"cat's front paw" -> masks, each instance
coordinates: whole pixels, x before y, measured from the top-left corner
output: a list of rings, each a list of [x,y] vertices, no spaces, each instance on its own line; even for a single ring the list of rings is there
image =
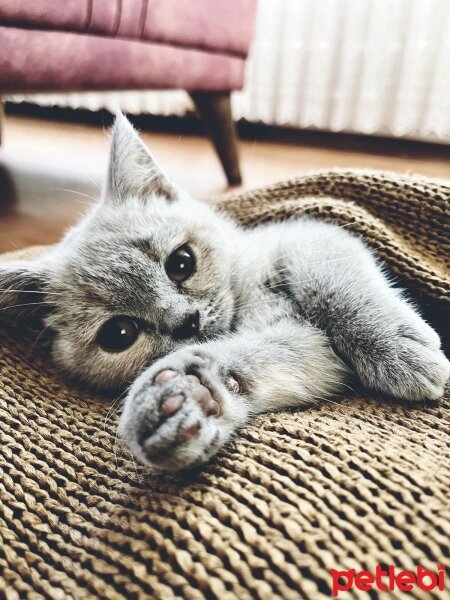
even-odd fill
[[[414,335],[410,332],[388,341],[382,356],[378,358],[376,352],[368,363],[372,363],[373,368],[363,369],[364,376],[360,377],[366,385],[395,397],[411,401],[436,400],[443,396],[446,384],[450,375],[450,363],[440,348],[439,339],[433,330],[429,327],[430,335],[424,336],[422,330]]]
[[[227,417],[229,395],[233,393],[231,381],[231,392],[213,369],[209,368],[205,360],[186,351],[180,351],[159,361],[141,375],[133,386],[127,398],[119,429],[121,435],[132,451],[143,463],[165,470],[177,470],[191,467],[206,462],[217,452],[230,437],[234,430],[234,426]]]

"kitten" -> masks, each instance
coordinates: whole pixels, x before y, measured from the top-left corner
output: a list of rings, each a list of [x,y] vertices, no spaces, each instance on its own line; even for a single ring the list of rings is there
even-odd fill
[[[102,201],[40,262],[16,262],[0,266],[0,300],[9,317],[31,316],[42,318],[52,332],[52,354],[57,364],[70,376],[101,389],[128,389],[119,431],[132,451],[143,463],[170,470],[186,468],[209,460],[255,414],[303,405],[341,393],[349,374],[355,374],[366,388],[409,401],[440,398],[449,375],[449,363],[440,349],[440,338],[390,284],[378,262],[361,241],[337,226],[300,218],[246,230],[176,188],[160,170],[125,117],[119,115],[114,126],[108,178]]]

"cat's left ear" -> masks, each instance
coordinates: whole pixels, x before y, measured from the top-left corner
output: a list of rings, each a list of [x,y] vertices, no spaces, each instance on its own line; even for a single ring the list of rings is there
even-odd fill
[[[50,311],[50,303],[47,296],[46,289],[49,282],[47,273],[44,267],[36,262],[7,262],[0,265],[0,320],[14,321],[26,318],[42,318]]]
[[[137,197],[145,201],[153,195],[158,195],[170,200],[176,198],[177,190],[159,167],[151,154],[141,140],[133,127],[123,114],[119,113],[116,118],[112,131],[112,137],[107,185],[105,192],[105,202],[120,203],[131,197]]]

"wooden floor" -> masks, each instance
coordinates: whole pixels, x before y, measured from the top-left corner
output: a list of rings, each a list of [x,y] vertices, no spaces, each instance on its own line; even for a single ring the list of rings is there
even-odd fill
[[[12,250],[34,244],[54,243],[67,227],[76,221],[98,196],[107,164],[108,148],[107,134],[102,126],[17,116],[6,116],[0,151],[0,252]],[[450,149],[436,146],[383,140],[357,139],[336,135],[272,133],[266,129],[253,129],[240,144],[245,189],[260,186],[282,179],[318,170],[337,167],[350,168],[372,168],[419,174],[434,177],[450,177]],[[217,159],[207,139],[202,136],[177,132],[172,123],[164,132],[164,126],[153,132],[143,132],[143,138],[167,172],[182,186],[192,194],[204,198],[226,192],[225,181]]]

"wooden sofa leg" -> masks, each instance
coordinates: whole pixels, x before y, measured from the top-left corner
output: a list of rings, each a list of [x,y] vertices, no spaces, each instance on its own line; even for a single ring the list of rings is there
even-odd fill
[[[224,169],[229,185],[239,185],[242,181],[239,165],[237,136],[234,122],[232,117],[230,92],[209,92],[199,91],[189,93],[192,99],[199,115],[206,127]]]
[[[2,143],[2,133],[4,122],[4,106],[1,96],[0,99],[0,146]]]

